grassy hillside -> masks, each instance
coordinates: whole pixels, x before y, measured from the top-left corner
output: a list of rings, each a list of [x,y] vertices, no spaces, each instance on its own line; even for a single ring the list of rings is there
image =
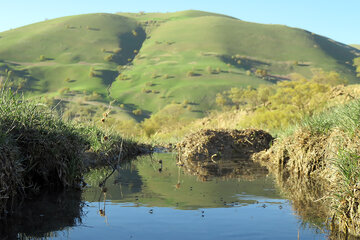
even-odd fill
[[[346,77],[350,83],[358,82],[351,63],[360,51],[354,48],[306,31],[279,25],[268,25],[245,22],[228,16],[198,11],[184,11],[172,13],[143,13],[91,14],[65,17],[42,22],[0,33],[0,75],[12,75],[14,87],[23,91],[30,96],[46,95],[64,99],[71,103],[82,99],[93,100],[86,105],[96,105],[95,101],[106,104],[114,99],[113,106],[123,108],[116,111],[117,116],[126,119],[134,119],[138,121],[162,109],[169,104],[183,104],[187,110],[184,115],[191,118],[203,116],[204,112],[215,107],[215,94],[232,87],[251,86],[256,87],[262,84],[270,84],[287,78],[294,71],[310,77],[312,68],[322,68],[327,71],[334,70]],[[257,69],[267,70],[266,76],[260,76],[255,74]],[[134,114],[135,109],[143,110]]]

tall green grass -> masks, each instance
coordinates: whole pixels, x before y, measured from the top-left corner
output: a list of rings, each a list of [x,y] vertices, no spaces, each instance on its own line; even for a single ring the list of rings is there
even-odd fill
[[[342,105],[334,107],[325,111],[320,114],[305,118],[300,126],[300,127],[304,127],[308,129],[313,133],[322,133],[327,134],[331,129],[338,128],[343,131],[351,135],[355,134],[355,133],[360,127],[360,99],[357,99],[345,105]]]
[[[13,209],[18,200],[40,191],[45,188],[57,189],[76,186],[81,181],[84,170],[83,163],[85,150],[93,152],[98,160],[121,160],[132,155],[140,153],[142,150],[136,143],[125,140],[119,135],[110,133],[93,126],[86,126],[70,122],[65,122],[53,111],[45,105],[32,100],[28,100],[8,89],[2,88],[0,92],[0,205],[0,217],[6,215],[6,211]]]

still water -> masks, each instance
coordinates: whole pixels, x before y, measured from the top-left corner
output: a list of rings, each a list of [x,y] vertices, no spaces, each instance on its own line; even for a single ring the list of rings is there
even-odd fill
[[[63,193],[56,195],[44,195],[35,201],[25,204],[22,212],[1,227],[0,234],[4,239],[144,239],[297,239],[325,239],[327,235],[321,222],[301,219],[292,209],[291,202],[280,195],[271,176],[268,176],[267,171],[256,165],[244,166],[236,162],[205,166],[176,166],[176,155],[168,153],[161,153],[143,157],[123,165],[115,171],[111,168],[104,168],[93,170],[84,177],[88,185],[82,192]]]

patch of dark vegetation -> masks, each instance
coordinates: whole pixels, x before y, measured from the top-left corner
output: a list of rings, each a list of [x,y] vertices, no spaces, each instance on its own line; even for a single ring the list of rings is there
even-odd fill
[[[63,121],[43,104],[32,101],[28,101],[9,90],[2,89],[0,93],[0,207],[0,218],[12,213],[17,207],[20,200],[38,193],[44,189],[61,189],[69,187],[77,187],[82,180],[82,175],[85,169],[83,161],[86,156],[85,151],[96,156],[96,160],[101,160],[105,162],[121,162],[126,158],[146,151],[145,147],[137,145],[136,143],[125,140],[118,135],[105,132],[95,127],[81,125]]]
[[[199,161],[223,159],[229,159],[233,157],[238,157],[248,159],[252,154],[269,148],[273,138],[270,134],[262,130],[249,129],[245,130],[215,130],[205,129],[187,136],[182,142],[177,145],[180,161],[183,159],[190,159]]]

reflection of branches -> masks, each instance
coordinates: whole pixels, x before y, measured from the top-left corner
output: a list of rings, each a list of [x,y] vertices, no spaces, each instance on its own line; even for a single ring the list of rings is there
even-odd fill
[[[117,169],[113,168],[112,172],[106,176],[104,180],[99,183],[99,187],[102,188],[104,188],[105,185],[107,180],[113,175],[116,170]]]
[[[180,167],[178,167],[178,180],[176,186],[175,184],[176,189],[180,189],[181,185],[180,181],[181,171]]]
[[[113,169],[111,173],[106,176],[104,180],[99,183],[99,187],[101,188],[101,192],[102,192],[104,197],[103,204],[103,208],[101,208],[100,204],[101,198],[101,194],[100,194],[98,202],[99,202],[99,213],[101,217],[105,217],[105,223],[108,224],[108,219],[106,215],[106,202],[107,190],[106,186],[105,186],[108,179],[113,175],[116,170],[117,169],[113,167]]]
[[[106,215],[106,197],[107,189],[105,188],[103,188],[103,194],[104,198],[103,203],[103,208],[100,208],[100,202],[101,196],[100,194],[99,203],[99,213],[101,217],[105,217],[105,222],[108,226],[108,219]]]

